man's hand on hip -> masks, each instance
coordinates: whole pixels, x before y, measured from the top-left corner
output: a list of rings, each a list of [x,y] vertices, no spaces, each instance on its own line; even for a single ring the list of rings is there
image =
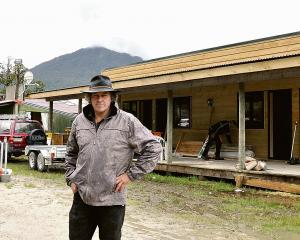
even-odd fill
[[[127,173],[125,173],[121,175],[116,178],[116,185],[115,192],[122,192],[129,182],[131,182],[131,181],[128,176]]]
[[[78,191],[77,187],[75,183],[71,183],[71,187],[72,191],[74,194]]]

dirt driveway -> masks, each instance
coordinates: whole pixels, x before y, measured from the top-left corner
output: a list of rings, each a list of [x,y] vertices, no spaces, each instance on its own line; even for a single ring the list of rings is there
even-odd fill
[[[49,180],[19,176],[13,176],[11,183],[0,183],[0,240],[64,240],[68,239],[68,214],[72,200],[72,194],[69,188],[60,182]],[[137,186],[134,190],[129,190],[129,198],[123,231],[123,239],[128,240],[149,240],[160,239],[173,240],[212,239],[216,240],[227,239],[236,240],[241,239],[245,240],[266,239],[269,238],[257,238],[255,231],[247,231],[240,225],[237,231],[236,226],[223,221],[216,216],[208,215],[203,214],[203,221],[195,223],[192,218],[178,217],[179,215],[175,213],[166,212],[156,207],[157,198],[163,196],[154,194],[163,191],[159,186],[148,193],[140,193]],[[92,239],[98,239],[97,231]],[[210,218],[209,223],[204,220]],[[214,225],[211,221],[215,218]],[[144,185],[140,188],[148,187]]]

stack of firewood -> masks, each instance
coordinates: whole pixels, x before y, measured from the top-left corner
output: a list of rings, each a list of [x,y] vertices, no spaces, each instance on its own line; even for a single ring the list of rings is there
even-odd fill
[[[247,170],[253,170],[257,171],[266,170],[267,168],[266,162],[257,160],[254,158],[250,157],[246,157],[245,162],[246,171]]]

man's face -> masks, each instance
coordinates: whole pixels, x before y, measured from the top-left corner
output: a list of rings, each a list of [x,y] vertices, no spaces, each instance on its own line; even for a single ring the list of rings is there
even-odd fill
[[[104,114],[108,113],[110,107],[111,101],[111,94],[108,92],[99,92],[97,93],[93,93],[91,96],[91,103],[96,114]]]

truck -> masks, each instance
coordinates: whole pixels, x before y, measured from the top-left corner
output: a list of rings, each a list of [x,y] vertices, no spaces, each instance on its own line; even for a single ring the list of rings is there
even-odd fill
[[[1,114],[0,117],[0,140],[2,143],[6,137],[8,144],[8,160],[13,156],[17,157],[23,154],[25,149],[26,145],[35,144],[46,144],[46,136],[44,130],[42,126],[39,122],[35,120],[31,120],[25,115]]]

